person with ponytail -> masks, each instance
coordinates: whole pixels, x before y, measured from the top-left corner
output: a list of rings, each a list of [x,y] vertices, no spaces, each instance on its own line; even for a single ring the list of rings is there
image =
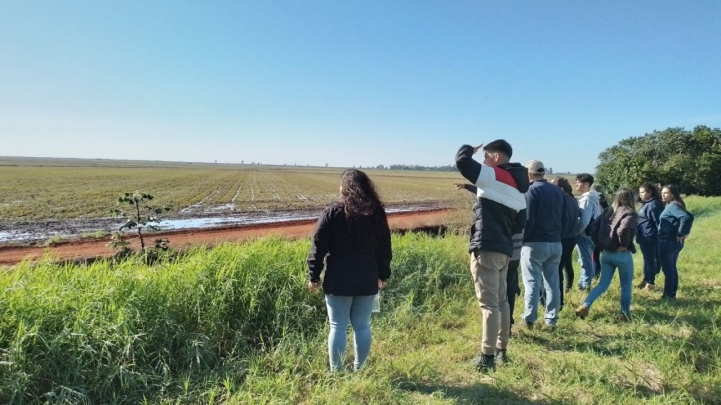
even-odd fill
[[[675,300],[678,287],[678,274],[677,263],[680,252],[683,248],[692,226],[694,218],[692,214],[688,212],[677,186],[670,184],[663,187],[661,194],[664,208],[659,218],[658,231],[658,252],[661,264],[661,268],[665,275],[663,299]]]
[[[595,245],[599,246],[603,252],[601,256],[601,274],[599,284],[591,290],[581,306],[574,311],[579,318],[584,319],[588,316],[592,303],[607,290],[617,268],[619,273],[621,289],[621,315],[619,319],[625,321],[630,321],[630,311],[634,266],[631,254],[636,252],[633,242],[638,215],[635,210],[635,203],[633,192],[627,188],[621,188],[616,194],[613,204],[594,220],[591,226],[591,235]]]
[[[321,286],[320,278],[325,266],[325,274],[322,284],[329,320],[328,352],[331,372],[344,371],[343,361],[346,347],[347,325],[351,324],[354,335],[354,371],[360,370],[369,355],[372,341],[370,322],[373,305],[379,291],[384,288],[391,273],[390,265],[392,257],[390,232],[384,207],[369,177],[361,170],[349,169],[341,173],[340,200],[327,207],[318,221],[312,239],[311,248],[307,259],[308,269],[308,287],[311,292],[319,291]]]

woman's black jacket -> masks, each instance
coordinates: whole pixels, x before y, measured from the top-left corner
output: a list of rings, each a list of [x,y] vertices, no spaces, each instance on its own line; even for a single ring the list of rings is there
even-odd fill
[[[378,293],[378,280],[387,280],[391,274],[390,264],[392,256],[390,232],[385,211],[381,206],[373,214],[375,223],[380,224],[379,230],[374,248],[364,250],[357,247],[341,204],[336,204],[327,208],[318,221],[312,239],[311,248],[307,259],[309,280],[317,283],[324,268],[324,260],[326,273],[323,282],[324,293],[341,296],[354,296],[373,295]]]

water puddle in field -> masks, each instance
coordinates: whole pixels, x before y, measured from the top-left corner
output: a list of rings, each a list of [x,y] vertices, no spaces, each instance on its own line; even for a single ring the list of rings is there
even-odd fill
[[[45,241],[50,238],[73,239],[100,232],[111,233],[117,230],[124,221],[115,218],[92,219],[59,221],[18,222],[0,229],[0,243],[21,242],[25,243]],[[322,209],[303,211],[276,211],[241,213],[228,212],[225,216],[215,210],[215,214],[208,212],[204,217],[168,218],[156,225],[161,231],[176,230],[203,229],[219,227],[256,225],[317,219],[321,214]],[[410,205],[385,208],[387,213],[393,213],[423,211],[439,208],[436,204],[422,205]],[[223,205],[223,209],[230,208]]]

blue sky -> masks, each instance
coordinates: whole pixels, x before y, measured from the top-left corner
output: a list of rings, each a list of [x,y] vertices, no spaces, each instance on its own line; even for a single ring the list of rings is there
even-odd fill
[[[721,126],[721,1],[494,1],[210,1],[152,1],[92,2],[2,1],[0,16],[0,155],[136,159],[346,166],[404,164],[451,165],[458,146],[505,138],[514,146],[514,161],[540,160],[557,171],[594,171],[599,153],[622,139],[669,127]]]

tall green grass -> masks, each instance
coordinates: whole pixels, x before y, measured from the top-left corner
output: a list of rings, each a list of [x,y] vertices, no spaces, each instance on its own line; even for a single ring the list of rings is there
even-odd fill
[[[450,235],[439,239],[417,234],[394,235],[393,275],[382,301],[382,312],[373,318],[374,342],[367,366],[359,374],[327,375],[325,307],[321,295],[309,293],[305,287],[305,257],[309,247],[308,241],[289,241],[275,238],[194,250],[174,261],[148,266],[141,261],[99,262],[86,266],[24,263],[0,275],[0,403],[93,403],[364,404],[449,404],[504,403],[636,404],[721,403],[721,278],[717,264],[721,251],[717,242],[721,228],[721,199],[688,198],[689,209],[698,215],[691,237],[679,258],[680,288],[677,302],[660,301],[660,292],[644,293],[634,290],[632,323],[618,323],[613,319],[619,310],[618,280],[595,304],[587,321],[577,320],[570,311],[584,299],[582,292],[570,292],[556,332],[538,331],[515,333],[508,351],[513,361],[490,376],[477,373],[467,362],[478,354],[480,345],[480,317],[468,271],[467,237]],[[636,281],[640,281],[641,256],[636,254]],[[516,320],[523,308],[522,298],[517,303]]]

